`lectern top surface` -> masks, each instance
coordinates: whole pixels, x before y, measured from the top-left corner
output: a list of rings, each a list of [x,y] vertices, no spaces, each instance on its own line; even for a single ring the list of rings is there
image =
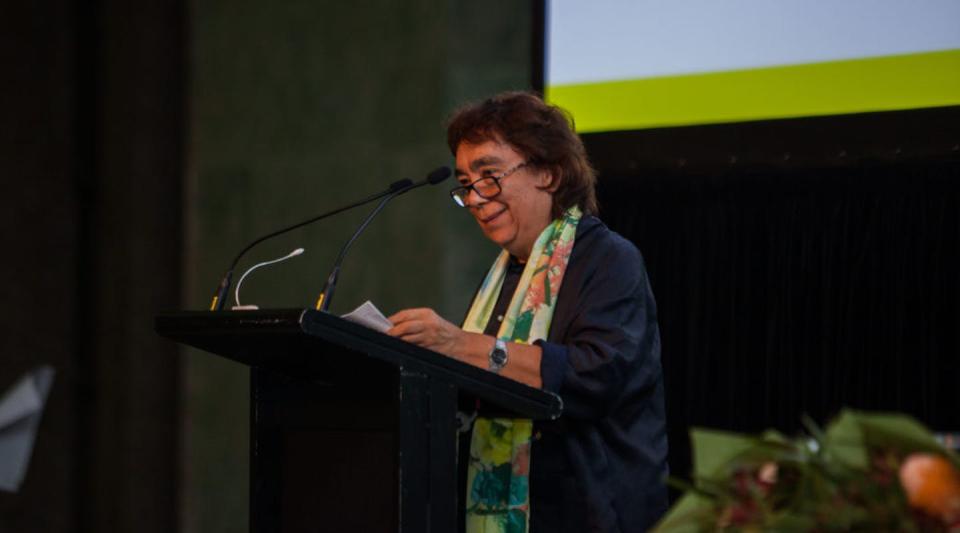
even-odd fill
[[[308,309],[280,309],[273,310],[206,312],[183,312],[159,315],[156,319],[156,330],[162,336],[193,347],[225,357],[252,367],[272,368],[294,375],[322,375],[328,372],[361,380],[363,369],[372,365],[391,365],[401,372],[416,372],[453,385],[463,392],[473,395],[522,417],[537,419],[555,419],[562,412],[562,402],[556,394],[540,390],[350,322],[331,314]]]

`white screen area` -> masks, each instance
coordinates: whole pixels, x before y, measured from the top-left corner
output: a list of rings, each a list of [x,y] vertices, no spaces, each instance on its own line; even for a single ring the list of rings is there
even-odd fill
[[[545,84],[549,99],[551,91],[581,106],[586,92],[563,92],[563,88],[621,81],[682,77],[700,74],[755,71],[786,66],[815,65],[862,59],[899,57],[960,50],[960,0],[547,0],[546,15]],[[941,102],[960,74],[930,73],[939,85],[932,89],[918,81],[918,106]],[[876,64],[869,65],[871,79],[885,83],[883,68],[890,70],[885,76],[894,78],[893,69],[916,77],[916,70],[904,70],[917,63]],[[955,55],[944,59],[938,56],[935,70],[960,68]],[[902,87],[898,87],[892,106],[910,107],[910,102],[901,102]],[[724,87],[711,79],[710,91],[722,91]],[[883,102],[873,99],[868,106],[884,108]],[[779,113],[789,113],[790,103],[785,101]],[[826,99],[818,96],[817,103],[828,109]],[[837,91],[847,95],[850,89],[841,87]],[[851,104],[845,102],[837,108],[842,111]],[[765,101],[772,110],[777,106]],[[819,106],[810,106],[816,114]]]

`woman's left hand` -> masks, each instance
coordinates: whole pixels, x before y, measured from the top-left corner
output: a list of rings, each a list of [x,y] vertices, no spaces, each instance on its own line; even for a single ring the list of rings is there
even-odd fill
[[[395,325],[385,333],[387,334],[449,356],[456,357],[465,334],[463,330],[439,316],[434,310],[427,308],[416,308],[399,311],[388,318]]]

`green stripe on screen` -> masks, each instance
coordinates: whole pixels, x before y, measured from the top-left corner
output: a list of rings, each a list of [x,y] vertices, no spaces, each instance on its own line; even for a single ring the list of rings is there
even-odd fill
[[[960,50],[945,51],[756,69],[633,80],[554,86],[547,88],[547,100],[574,113],[578,132],[589,132],[636,129],[674,125],[697,124],[945,106],[960,104]]]

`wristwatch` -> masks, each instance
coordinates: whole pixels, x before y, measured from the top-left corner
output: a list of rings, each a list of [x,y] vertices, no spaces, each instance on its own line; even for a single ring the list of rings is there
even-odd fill
[[[505,367],[508,361],[507,347],[505,341],[496,338],[494,346],[489,355],[489,370],[493,372],[498,373]]]

